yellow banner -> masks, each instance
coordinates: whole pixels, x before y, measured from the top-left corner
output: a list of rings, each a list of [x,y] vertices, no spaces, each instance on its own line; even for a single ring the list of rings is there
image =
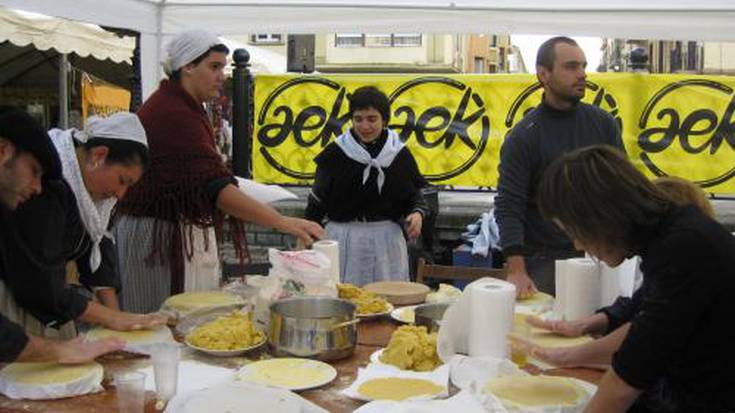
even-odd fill
[[[88,116],[95,115],[105,117],[117,112],[127,112],[129,109],[131,94],[128,90],[99,81],[95,81],[86,76],[82,76],[82,117],[85,122]]]
[[[388,126],[397,132],[412,151],[424,176],[434,184],[495,187],[498,179],[499,150],[505,136],[521,117],[540,102],[542,91],[534,75],[333,75],[326,76],[258,75],[255,85],[255,126],[253,138],[253,167],[255,179],[262,182],[310,184],[315,170],[314,157],[349,126],[347,94],[361,86],[375,85],[387,94],[391,101],[392,117]],[[649,177],[669,175],[685,177],[700,184],[708,193],[735,194],[735,77],[687,75],[649,75],[632,74],[589,74],[584,101],[600,107],[610,113],[621,127],[626,149],[632,161]]]

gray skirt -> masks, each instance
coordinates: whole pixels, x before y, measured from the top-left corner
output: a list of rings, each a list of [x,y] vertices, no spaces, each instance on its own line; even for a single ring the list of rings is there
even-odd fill
[[[409,281],[408,261],[406,241],[399,225],[392,221],[378,221],[376,222],[355,222],[343,223],[329,222],[326,226],[327,238],[337,241],[339,245],[340,280],[345,283],[350,283],[359,286],[378,281]]]

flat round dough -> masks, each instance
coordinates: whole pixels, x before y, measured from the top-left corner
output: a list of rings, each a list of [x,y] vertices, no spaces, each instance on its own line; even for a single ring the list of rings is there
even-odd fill
[[[366,399],[375,400],[387,400],[400,401],[411,398],[421,396],[433,396],[443,391],[443,387],[429,380],[424,379],[404,378],[390,377],[392,378],[379,378],[367,380],[358,387],[357,392]]]
[[[170,338],[173,338],[167,326],[160,326],[154,329],[127,331],[118,331],[100,327],[94,328],[87,332],[86,337],[91,340],[106,338],[111,337],[116,337],[126,341],[129,344],[145,344],[165,341]]]
[[[20,362],[16,363],[11,363],[0,372],[2,379],[12,382],[40,386],[52,384],[68,384],[88,380],[96,375],[102,378],[103,374],[103,368],[100,364],[93,362],[75,365],[64,365],[53,362]]]
[[[532,406],[536,407],[547,406],[574,406],[585,401],[586,391],[572,380],[563,377],[547,376],[505,376],[492,379],[485,385],[484,390],[500,399],[506,408],[521,406]]]
[[[240,297],[230,293],[222,291],[203,291],[199,292],[188,292],[171,296],[164,302],[164,306],[171,309],[182,312],[188,312],[201,309],[218,307],[223,306],[245,304],[244,300]]]
[[[525,298],[517,298],[517,304],[527,306],[533,306],[549,304],[553,303],[554,297],[548,294],[542,292],[538,292],[533,295],[529,297]]]
[[[281,390],[262,388],[258,389],[248,388],[239,388],[235,385],[229,384],[201,390],[190,396],[184,405],[183,413],[228,413],[244,411],[263,413],[297,413],[302,412],[302,405],[285,391]]]
[[[531,326],[526,322],[526,318],[528,315],[520,313],[514,313],[514,332],[527,331],[528,336],[526,338],[534,344],[544,347],[571,347],[587,343],[594,340],[590,336],[570,337],[560,335],[547,330]],[[523,325],[527,326],[524,331]]]
[[[279,358],[254,362],[243,367],[238,375],[241,380],[253,383],[268,385],[293,390],[299,390],[317,387],[329,383],[336,377],[337,373],[333,367],[323,362],[309,359],[289,358]]]

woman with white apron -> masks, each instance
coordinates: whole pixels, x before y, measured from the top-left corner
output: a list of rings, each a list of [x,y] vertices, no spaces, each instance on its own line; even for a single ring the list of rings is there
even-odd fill
[[[376,281],[391,280],[407,281],[409,276],[407,248],[404,233],[410,240],[420,236],[423,217],[427,214],[428,208],[420,189],[427,184],[419,171],[415,159],[396,133],[386,128],[390,119],[390,104],[386,95],[374,87],[363,87],[356,90],[349,99],[349,111],[353,126],[325,148],[315,159],[317,165],[315,181],[308,198],[305,218],[317,222],[326,221],[327,237],[339,242],[340,278],[342,282],[355,284],[359,286]]]

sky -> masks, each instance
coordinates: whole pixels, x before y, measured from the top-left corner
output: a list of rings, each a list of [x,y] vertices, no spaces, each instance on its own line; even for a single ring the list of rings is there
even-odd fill
[[[519,47],[525,64],[529,73],[535,73],[535,61],[538,48],[543,42],[555,35],[519,35],[511,34],[511,43]],[[602,43],[602,39],[597,37],[575,37],[571,37],[579,44],[585,53],[588,63],[588,72],[595,72],[601,60],[602,54],[600,47]]]

